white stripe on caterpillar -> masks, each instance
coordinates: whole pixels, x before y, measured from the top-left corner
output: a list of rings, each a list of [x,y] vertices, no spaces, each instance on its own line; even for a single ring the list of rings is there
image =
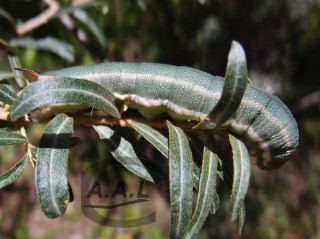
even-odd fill
[[[39,76],[40,80],[49,76],[60,76],[85,79],[99,83],[112,92],[119,99],[130,107],[137,108],[141,114],[147,117],[154,117],[163,112],[168,112],[173,119],[180,120],[194,120],[203,121],[216,105],[222,94],[223,78],[214,76],[204,72],[187,67],[178,67],[169,65],[149,63],[110,63],[73,67],[44,73]],[[248,85],[239,108],[232,117],[223,126],[230,125],[231,131],[248,139],[258,145],[258,166],[265,169],[276,168],[288,160],[298,145],[299,135],[297,124],[288,108],[276,97],[259,89],[252,85]]]

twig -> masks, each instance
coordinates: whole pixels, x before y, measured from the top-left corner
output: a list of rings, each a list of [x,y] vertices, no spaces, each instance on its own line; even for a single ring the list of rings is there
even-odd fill
[[[87,127],[91,127],[93,125],[114,125],[124,127],[131,127],[130,122],[135,122],[142,123],[148,125],[153,128],[163,129],[167,129],[166,119],[155,120],[151,121],[141,117],[137,118],[129,117],[118,119],[112,117],[104,116],[87,116],[76,114],[69,114],[74,120],[75,125],[82,125]],[[13,122],[10,121],[10,112],[2,111],[0,109],[0,120],[4,120],[10,122],[19,126],[19,128],[33,122],[31,118],[27,114],[25,117]],[[191,121],[193,122],[189,122],[183,121],[185,122],[174,122],[174,124],[184,130],[195,130],[192,128],[200,122]],[[213,131],[219,135],[224,136],[227,130],[223,127],[218,127]],[[34,123],[47,123],[53,118],[51,117],[47,119],[39,122]]]
[[[46,0],[46,1],[49,6],[50,7],[37,16],[28,20],[20,25],[17,26],[16,30],[18,35],[23,35],[40,26],[48,22],[50,18],[52,18],[57,12],[60,8],[60,7],[59,3],[54,0]]]
[[[161,129],[167,128],[167,125],[165,120],[161,120],[151,121],[144,118],[131,118],[133,117],[117,119],[111,117],[99,116],[75,116],[74,119],[75,124],[79,125],[90,126],[97,124],[111,125],[115,125],[123,127],[131,127],[129,123],[133,121],[136,122],[143,123],[150,126],[150,127],[159,128],[163,128]],[[197,123],[198,122],[176,122],[175,125],[187,130],[191,130]]]

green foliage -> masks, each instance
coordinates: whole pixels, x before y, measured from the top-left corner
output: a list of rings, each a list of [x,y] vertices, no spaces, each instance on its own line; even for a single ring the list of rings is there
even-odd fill
[[[7,79],[14,78],[15,76],[15,74],[11,72],[0,72],[0,81]]]
[[[2,130],[1,128],[0,133],[0,145],[8,145],[19,144],[26,143],[27,141],[27,139],[25,137],[18,133],[12,132],[6,130]]]
[[[8,86],[1,84],[0,85],[0,101],[1,101],[6,104],[11,105],[13,104],[17,97],[17,96]]]
[[[27,154],[25,154],[25,156],[17,163],[14,166],[4,173],[0,175],[0,188],[2,188],[12,183],[18,179],[26,168],[28,164],[29,160],[29,158]]]
[[[230,118],[239,107],[245,91],[246,87],[248,81],[246,60],[245,53],[241,45],[233,40],[230,52],[229,52],[227,68],[226,67],[225,81],[221,97],[218,102],[215,108],[209,113],[209,117],[216,119],[217,124],[221,125],[230,119]]]
[[[36,155],[37,162],[35,172],[35,179],[38,199],[42,210],[47,217],[54,218],[64,214],[70,200],[69,190],[67,178],[67,171],[69,151],[71,143],[71,136],[73,132],[73,119],[63,114],[59,114],[46,125]]]
[[[128,122],[132,128],[133,128],[143,137],[158,150],[161,154],[167,158],[169,157],[168,139],[159,132],[151,127],[145,124],[140,123],[132,121]],[[193,176],[193,187],[198,190],[200,178],[200,170],[198,166],[193,162],[193,168],[192,166]]]
[[[73,10],[73,17],[78,21],[82,23],[85,27],[91,33],[90,36],[92,35],[95,38],[99,45],[101,49],[105,49],[107,46],[107,41],[103,33],[94,20],[89,16],[87,12],[81,9],[77,8]]]
[[[232,147],[233,157],[234,170],[233,175],[233,179],[231,197],[231,217],[234,221],[240,214],[241,220],[239,221],[243,221],[242,210],[245,195],[246,195],[249,183],[250,175],[250,158],[248,152],[244,143],[239,140],[233,136],[229,134],[229,139]]]
[[[171,219],[170,238],[181,238],[186,231],[191,218],[192,208],[192,155],[188,140],[182,129],[176,127],[168,121],[167,122],[169,133],[169,175],[170,189],[171,211]]]
[[[162,134],[151,127],[147,125],[141,123],[135,122],[129,122],[129,123],[131,126],[133,128],[158,150],[161,153],[166,157],[168,158],[168,152],[169,154],[168,145],[168,139],[162,135]]]
[[[217,174],[218,161],[219,159],[217,155],[210,149],[205,146],[203,155],[202,164],[201,175],[198,195],[196,207],[191,220],[189,223],[188,228],[185,233],[184,238],[193,238],[200,230],[210,211],[213,207],[212,213],[214,213],[218,206],[217,198],[218,198],[217,192],[215,186]]]
[[[115,98],[108,90],[95,83],[78,79],[54,78],[32,83],[28,80],[29,87],[22,73],[13,69],[21,67],[20,58],[24,66],[31,66],[36,69],[59,68],[71,62],[75,64],[91,63],[101,59],[106,60],[104,55],[108,48],[108,59],[119,59],[133,60],[141,53],[139,60],[153,60],[200,66],[200,69],[212,63],[212,55],[222,56],[230,39],[223,38],[218,45],[214,38],[220,30],[223,34],[229,26],[240,27],[236,21],[221,23],[200,5],[188,2],[170,11],[171,5],[178,6],[181,1],[160,2],[158,7],[155,3],[143,1],[131,2],[122,2],[120,13],[109,9],[119,9],[115,2],[95,4],[93,0],[87,5],[70,7],[62,6],[59,12],[45,25],[55,37],[42,36],[49,34],[40,28],[29,36],[9,39],[7,49],[12,72],[1,69],[0,80],[7,80],[15,91],[10,90],[4,85],[0,85],[0,100],[12,106],[10,113],[12,122],[38,108],[44,108],[40,115],[44,115],[46,110],[50,112],[45,117],[62,112],[76,111],[70,117],[60,114],[47,124],[37,151],[36,178],[37,193],[41,208],[48,217],[57,217],[65,212],[70,197],[67,182],[67,165],[72,132],[73,118],[83,114],[83,108],[74,104],[84,104],[95,109],[99,109],[116,118],[121,118],[115,103]],[[244,144],[233,136],[228,135],[232,147],[233,163],[230,168],[223,168],[217,152],[213,149],[213,142],[206,140],[214,134],[210,133],[201,145],[202,161],[198,159],[192,147],[193,140],[188,138],[188,133],[168,122],[169,138],[146,124],[130,121],[129,125],[169,160],[170,175],[171,227],[170,235],[174,238],[179,237],[192,238],[199,232],[209,213],[215,213],[219,205],[219,197],[216,189],[217,174],[231,189],[231,219],[239,219],[239,235],[245,219],[244,199],[247,192],[251,172],[248,152]],[[223,124],[237,110],[247,83],[247,74],[245,54],[240,45],[234,42],[229,56],[223,93],[218,105],[211,114],[215,116],[219,125]],[[109,127],[98,125],[94,127],[110,152],[126,169],[151,182],[158,182],[162,176],[156,169],[157,165],[147,160],[143,160],[138,152],[139,148]],[[30,153],[32,146],[26,137],[9,131],[0,131],[0,145],[26,143],[27,153],[14,167],[0,175],[0,187],[4,187],[17,179],[25,169],[32,157]],[[0,16],[14,26],[22,19],[14,19],[10,13],[0,7]],[[207,17],[201,20],[190,17],[190,5]],[[203,122],[193,129],[203,130],[215,128],[216,124],[211,122]],[[198,193],[194,211],[192,213],[192,202],[193,196],[192,188],[196,189]],[[128,38],[140,39],[137,47],[131,47]],[[110,11],[113,21],[106,20],[103,11]],[[70,16],[71,27],[64,23],[63,16]],[[255,23],[262,20],[265,14],[256,14]],[[213,53],[207,48],[214,43],[218,46]],[[134,51],[142,45],[147,50],[143,53]],[[190,47],[186,44],[186,39],[197,43]],[[172,27],[170,22],[176,19],[182,19]],[[154,44],[155,38],[160,38],[160,45]],[[76,32],[78,36],[86,36],[81,39],[69,32]],[[137,12],[144,12],[143,17],[138,17]],[[60,103],[62,107],[55,108],[54,103]],[[148,36],[140,37],[144,32],[148,32]],[[48,52],[58,57],[52,59]],[[175,36],[176,32],[181,32],[180,37]],[[127,50],[132,53],[120,55]],[[260,51],[265,51],[260,42]],[[267,9],[263,3],[260,9]],[[315,24],[310,31],[317,29]],[[95,43],[90,42],[92,35]],[[201,131],[199,138],[204,139]],[[17,100],[16,95],[22,90]],[[251,21],[254,16],[248,16]],[[221,108],[225,113],[221,115]],[[156,16],[150,21],[152,15]],[[233,175],[227,174],[231,171]]]
[[[157,175],[156,164],[152,163],[152,161],[148,161],[144,160],[140,157],[138,155],[135,151],[131,143],[126,140],[122,137],[118,135],[110,128],[106,126],[93,126],[99,135],[100,139],[104,140],[112,155],[117,160],[130,171],[146,180],[154,183],[160,181],[161,175]]]
[[[47,104],[60,103],[67,103],[82,104],[96,108],[104,111],[113,117],[120,118],[120,115],[117,109],[114,105],[115,98],[109,91],[98,84],[90,81],[75,79],[50,77],[51,79],[36,82],[24,89],[18,99],[14,104],[11,111],[11,119],[16,120],[26,114],[37,108]],[[73,109],[75,106],[71,106]]]
[[[223,178],[219,169],[221,162],[217,155],[213,150],[213,140],[199,141],[199,147],[204,149],[201,170],[195,161],[189,143],[189,139],[182,129],[167,121],[169,137],[168,138],[150,126],[129,120],[128,124],[140,134],[162,154],[169,159],[169,181],[171,208],[171,219],[170,238],[192,238],[199,232],[209,213],[215,214],[219,204],[219,199],[216,189],[216,182],[218,174]],[[29,113],[33,113],[33,120],[40,121],[60,112],[72,111],[81,115],[81,110],[89,107],[102,110],[109,115],[117,118],[121,118],[113,94],[99,84],[86,80],[49,76],[45,79],[35,82],[24,88],[18,98],[12,91],[8,92],[3,91],[11,96],[10,100],[5,102],[13,104],[10,113],[12,122]],[[63,114],[59,114],[50,121],[45,128],[36,155],[36,183],[38,199],[43,212],[50,218],[54,218],[64,214],[70,199],[68,184],[66,175],[69,149],[72,145],[71,136],[73,129],[73,119]],[[127,169],[142,178],[154,183],[160,182],[162,175],[157,164],[142,157],[133,144],[119,135],[111,128],[101,125],[93,125],[93,127],[105,144],[107,151]],[[230,141],[233,151],[233,179],[231,195],[231,216],[232,220],[239,218],[239,234],[244,222],[244,198],[248,188],[250,171],[249,156],[243,143],[230,135]],[[247,81],[245,56],[242,47],[237,43],[233,43],[229,56],[227,71],[226,85],[222,95],[231,99],[233,103],[229,104],[225,101],[219,105],[228,111],[216,122],[221,125],[236,111],[242,98]],[[20,175],[26,165],[26,160],[23,160],[5,174],[4,185],[10,183]],[[26,143],[27,139],[19,134],[3,131],[3,139],[15,136],[9,143]],[[193,213],[192,209],[193,187],[198,191],[197,203]],[[28,144],[27,150],[31,152],[33,146]],[[11,74],[3,74],[8,78],[16,76]],[[208,126],[203,127],[198,125],[198,129],[204,129]],[[208,140],[212,137],[213,133],[209,133]],[[41,109],[35,114],[34,109]],[[17,42],[11,45],[17,46]]]
[[[73,46],[68,43],[65,42],[60,40],[53,37],[48,37],[41,39],[35,39],[28,37],[24,37],[26,38],[21,38],[11,39],[9,42],[10,46],[15,47],[34,48],[40,50],[48,51],[53,53],[57,55],[68,62],[73,62],[75,57],[75,52]]]

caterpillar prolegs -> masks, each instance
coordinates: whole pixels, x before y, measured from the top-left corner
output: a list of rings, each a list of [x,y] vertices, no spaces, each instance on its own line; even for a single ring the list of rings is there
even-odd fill
[[[223,83],[224,79],[193,68],[151,63],[115,63],[111,62],[92,65],[78,66],[43,73],[37,76],[40,80],[50,76],[60,76],[90,80],[100,84],[109,90],[129,107],[135,108],[145,117],[152,118],[165,111],[175,120],[192,120],[203,121],[213,109],[222,95]],[[278,98],[249,84],[246,89],[239,108],[224,125],[233,133],[257,144],[258,160],[258,167],[265,169],[271,169],[279,167],[288,160],[298,146],[299,140],[299,134],[297,124],[290,111],[284,103]]]

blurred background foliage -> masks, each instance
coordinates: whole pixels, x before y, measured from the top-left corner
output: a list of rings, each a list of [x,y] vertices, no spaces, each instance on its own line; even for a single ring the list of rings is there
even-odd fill
[[[0,0],[0,38],[19,49],[18,53],[22,66],[39,71],[44,71],[76,65],[95,63],[105,61],[125,61],[156,62],[194,67],[216,75],[224,75],[230,43],[234,39],[239,41],[246,50],[250,78],[255,84],[276,94],[289,106],[298,122],[301,136],[300,146],[293,158],[280,169],[270,172],[264,172],[254,166],[246,202],[247,215],[242,238],[320,238],[320,192],[319,188],[320,176],[320,122],[319,118],[320,86],[319,70],[320,64],[320,0],[263,0],[259,1],[215,0],[127,0],[86,1],[74,0],[45,1],[35,0]],[[0,238],[98,238],[102,237],[125,238],[167,238],[169,225],[169,214],[167,176],[159,186],[149,185],[157,214],[157,223],[133,229],[118,229],[103,227],[90,221],[80,213],[80,176],[85,161],[100,159],[100,144],[96,144],[97,136],[92,131],[80,128],[74,133],[83,140],[82,147],[72,151],[70,162],[70,182],[74,190],[75,200],[69,207],[65,215],[55,220],[47,219],[41,212],[36,200],[32,169],[31,166],[15,184],[0,190]],[[198,238],[236,238],[236,223],[230,223],[229,206],[229,192],[224,185],[219,186],[221,204],[216,215],[210,215]],[[22,152],[22,148],[1,147],[0,164],[0,173],[10,167]],[[30,19],[34,18],[48,9],[48,5],[57,7],[56,12],[43,24],[29,31],[20,32],[22,26]],[[5,47],[0,47],[0,70],[10,70]],[[30,126],[29,138],[34,139],[36,146],[42,126]],[[153,158],[161,157],[150,149],[148,155]],[[221,149],[226,151],[227,156],[230,149],[222,145]],[[125,134],[129,129],[121,129]],[[146,147],[141,142],[141,148]]]

